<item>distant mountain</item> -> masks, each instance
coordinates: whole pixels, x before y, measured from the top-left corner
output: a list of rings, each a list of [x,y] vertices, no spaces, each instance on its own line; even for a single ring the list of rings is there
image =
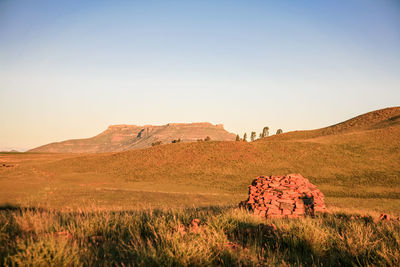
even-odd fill
[[[207,123],[170,123],[166,125],[160,126],[144,125],[146,126],[126,125],[113,125],[108,127],[108,129],[96,136],[85,139],[77,139],[47,144],[30,150],[27,152],[42,152],[65,153],[90,153],[113,152],[118,152],[135,149],[150,147],[152,143],[161,142],[161,144],[167,144],[179,139],[183,142],[191,142],[210,137],[212,141],[231,141],[235,140],[236,135],[228,132],[224,129],[222,124],[215,125]]]

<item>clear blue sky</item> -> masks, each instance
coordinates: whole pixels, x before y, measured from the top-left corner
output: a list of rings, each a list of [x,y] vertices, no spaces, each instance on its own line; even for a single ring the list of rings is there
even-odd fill
[[[0,149],[16,148],[23,150],[54,141],[94,136],[112,124],[165,124],[169,122],[192,122],[205,121],[224,124],[227,130],[240,134],[254,130],[258,132],[266,125],[274,132],[280,127],[285,131],[324,127],[372,110],[400,105],[400,0],[286,1],[36,1],[1,0],[0,5]]]

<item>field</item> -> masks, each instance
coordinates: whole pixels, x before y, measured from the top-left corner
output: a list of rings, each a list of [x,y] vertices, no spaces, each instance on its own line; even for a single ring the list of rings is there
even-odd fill
[[[36,209],[25,210],[9,208],[1,213],[0,221],[1,225],[0,253],[2,264],[39,266],[86,265],[119,265],[124,266],[135,265],[148,266],[161,265],[175,266],[224,265],[228,266],[243,265],[247,266],[262,265],[323,265],[327,266],[350,265],[383,265],[398,266],[400,262],[400,224],[391,222],[374,222],[371,216],[352,216],[341,213],[314,218],[306,218],[298,220],[262,220],[242,211],[227,207],[213,207],[192,209],[124,211],[104,211],[94,208],[89,212],[59,212]],[[199,226],[190,225],[194,218],[201,220]]]
[[[150,148],[116,153],[84,154],[0,153],[0,200],[2,207],[0,222],[0,255],[2,264],[63,265],[229,265],[371,265],[383,265],[398,266],[400,255],[400,223],[394,222],[376,221],[381,212],[400,217],[400,140],[399,107],[364,115],[337,125],[318,130],[295,132],[265,138],[252,142],[202,142],[169,144]],[[261,220],[237,208],[237,203],[247,198],[247,185],[258,175],[278,175],[301,172],[325,194],[325,201],[331,214],[297,220],[277,219]],[[200,221],[200,229],[194,231],[189,223],[197,217]]]

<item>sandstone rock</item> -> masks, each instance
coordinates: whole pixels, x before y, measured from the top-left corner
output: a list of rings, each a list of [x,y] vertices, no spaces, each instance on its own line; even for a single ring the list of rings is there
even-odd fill
[[[255,215],[270,218],[276,218],[285,217],[296,218],[307,215],[312,216],[317,212],[327,212],[324,202],[324,195],[316,186],[312,184],[305,178],[298,174],[291,174],[284,176],[260,176],[253,180],[249,188],[249,196],[247,200],[240,203],[239,207],[252,211]]]
[[[226,248],[230,249],[235,250],[241,247],[240,246],[240,245],[236,243],[230,241],[226,243],[225,246]]]
[[[193,233],[198,233],[200,232],[200,228],[199,226],[200,220],[198,219],[193,219],[191,223],[190,231]]]
[[[283,209],[282,211],[282,215],[285,216],[291,215],[292,214],[292,210],[287,209]]]
[[[197,228],[200,222],[200,220],[198,219],[193,219],[191,223],[192,228],[193,227],[196,227],[197,225]]]
[[[176,228],[175,226],[175,231],[182,235],[185,235],[186,233],[186,229],[184,225],[183,224],[179,224]]]

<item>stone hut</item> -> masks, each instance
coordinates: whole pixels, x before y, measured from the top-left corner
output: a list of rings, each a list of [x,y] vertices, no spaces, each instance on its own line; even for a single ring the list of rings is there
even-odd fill
[[[246,209],[252,212],[256,215],[269,218],[276,218],[287,217],[294,218],[302,216],[314,216],[315,213],[327,211],[324,201],[324,196],[322,192],[316,188],[316,186],[310,183],[308,179],[299,174],[290,174],[285,176],[262,176],[255,178],[249,188],[249,196],[247,200],[240,203],[239,207]]]

